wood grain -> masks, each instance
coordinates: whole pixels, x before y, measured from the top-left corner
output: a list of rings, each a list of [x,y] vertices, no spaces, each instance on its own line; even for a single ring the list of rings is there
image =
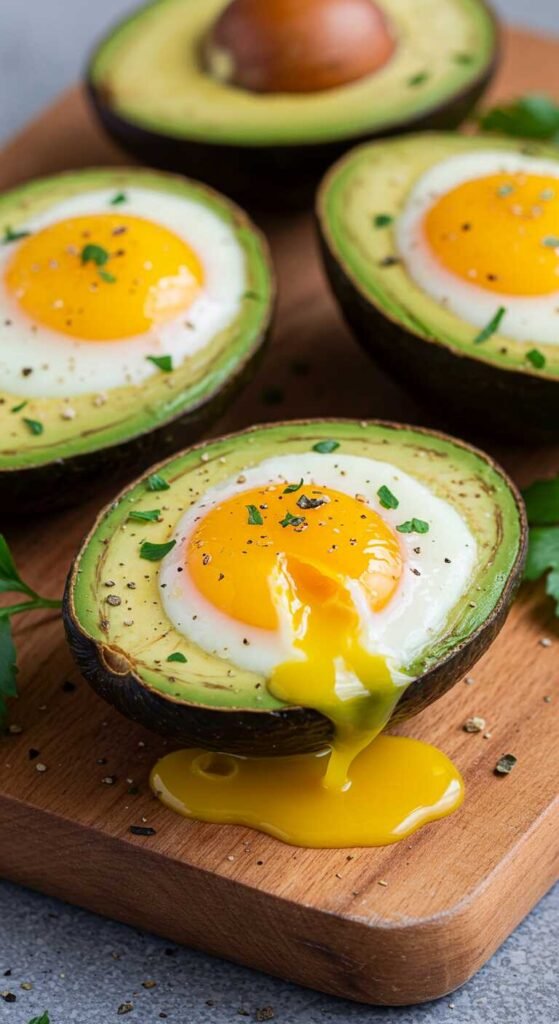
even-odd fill
[[[35,614],[17,622],[22,695],[11,713],[24,732],[0,739],[0,870],[4,876],[126,922],[325,991],[368,1002],[402,1004],[435,998],[463,983],[491,954],[556,878],[556,822],[553,817],[559,772],[559,747],[556,736],[559,630],[541,586],[523,590],[502,634],[473,673],[474,684],[459,683],[451,693],[405,726],[405,732],[440,745],[459,765],[466,778],[467,800],[458,814],[389,849],[320,851],[291,848],[247,829],[190,823],[171,815],[148,794],[148,769],[167,745],[124,720],[97,699],[73,669],[57,616]],[[310,217],[266,221],[280,280],[280,307],[272,350],[260,373],[217,429],[226,430],[268,419],[307,415],[386,416],[416,422],[435,422],[374,368],[348,335],[327,292],[319,266]],[[57,169],[122,161],[121,155],[98,133],[79,90],[72,90],[4,150],[0,164],[0,183],[4,186]],[[101,503],[111,495],[110,481],[88,506],[8,532],[19,562],[29,580],[53,595],[60,594],[71,556]],[[555,87],[559,44],[523,33],[505,36],[504,61],[494,96]],[[559,448],[533,451],[498,451],[520,484],[559,467]],[[496,779],[492,770],[499,756],[511,750],[519,761],[510,777]],[[462,722],[473,714],[485,717],[490,738],[463,733]],[[286,392],[282,404],[267,405],[261,396],[272,385]],[[130,824],[147,824],[156,829],[154,837],[131,836]],[[550,648],[539,645],[543,636],[553,639]],[[36,772],[37,760],[48,766],[44,774]],[[115,775],[113,786],[101,781]]]

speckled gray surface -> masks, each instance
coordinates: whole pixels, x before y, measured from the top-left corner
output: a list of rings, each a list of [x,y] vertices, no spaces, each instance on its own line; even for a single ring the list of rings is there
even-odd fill
[[[15,994],[16,1002],[0,1001],[0,1024],[26,1024],[31,1017],[49,1008],[52,1024],[103,1024],[121,1019],[117,1008],[130,1001],[134,1007],[124,1018],[131,1024],[155,1024],[164,1018],[171,1024],[233,1024],[257,1020],[265,1007],[272,1007],[276,1024],[366,1024],[556,1024],[559,1020],[559,887],[545,898],[478,975],[453,995],[423,1006],[392,1009],[366,1007],[315,993],[168,943],[4,883],[0,888],[0,990]],[[144,989],[143,982],[155,981],[155,987]],[[21,983],[34,985],[31,990],[21,989]]]
[[[166,1019],[171,1024],[226,1024],[258,1019],[258,1011],[272,1006],[277,1024],[326,1024],[338,1021],[394,1024],[559,1024],[559,889],[548,895],[476,977],[453,996],[423,1006],[392,1010],[363,1007],[327,997],[188,950],[171,947],[166,942],[7,884],[0,883],[0,993],[0,1023],[24,1024],[47,1008],[53,1024],[101,1024],[122,1019],[134,1024],[151,1024]],[[0,0],[0,139],[15,131],[79,73],[92,39],[133,4],[125,0]],[[559,0],[495,0],[496,9],[513,20],[546,30],[559,30]],[[121,1018],[117,1009],[130,1001],[134,1008]],[[157,985],[146,990],[141,984],[152,979]],[[5,993],[14,994],[16,1001],[6,1001]]]

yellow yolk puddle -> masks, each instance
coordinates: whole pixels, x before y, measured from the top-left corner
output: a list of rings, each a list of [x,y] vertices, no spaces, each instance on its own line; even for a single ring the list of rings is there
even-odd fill
[[[559,290],[559,182],[557,178],[520,172],[511,174],[496,174],[466,181],[440,197],[424,216],[424,229],[427,241],[439,264],[460,278],[496,293],[520,296],[545,295]]]
[[[187,749],[164,757],[152,771],[152,788],[164,803],[190,818],[251,825],[296,845],[321,846],[383,845],[404,837],[424,823],[452,812],[462,800],[463,788],[459,773],[443,754],[429,745],[399,737],[379,736],[404,688],[394,680],[385,658],[367,651],[362,641],[361,615],[355,598],[358,593],[369,614],[380,611],[390,603],[403,570],[403,556],[394,530],[362,500],[330,488],[303,487],[289,493],[283,483],[239,493],[210,510],[198,523],[188,544],[187,565],[191,580],[214,608],[245,625],[275,632],[288,622],[291,643],[298,656],[275,667],[268,682],[269,691],[283,703],[313,708],[333,722],[334,732],[330,752],[275,758],[242,758]]]
[[[62,334],[89,341],[119,340],[143,334],[151,328],[187,311],[199,292],[204,280],[203,269],[197,256],[187,243],[165,227],[136,216],[108,213],[70,218],[50,225],[24,239],[17,245],[5,271],[5,285],[20,307],[33,321]]]

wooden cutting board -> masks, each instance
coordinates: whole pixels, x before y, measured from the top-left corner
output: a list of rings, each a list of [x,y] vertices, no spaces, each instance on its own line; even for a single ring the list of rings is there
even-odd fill
[[[192,823],[174,816],[149,795],[148,769],[166,745],[106,707],[79,677],[66,649],[60,619],[47,613],[22,617],[17,624],[22,696],[12,709],[12,720],[23,727],[22,734],[0,738],[0,872],[8,878],[117,919],[326,992],[368,1002],[398,1004],[428,1000],[452,990],[477,971],[556,878],[553,801],[558,788],[559,750],[556,733],[559,632],[551,604],[539,586],[523,590],[500,637],[466,682],[404,727],[404,732],[442,746],[464,772],[467,789],[466,805],[451,818],[423,829],[409,840],[385,849],[318,851],[292,848],[245,828]],[[273,346],[257,378],[217,428],[222,431],[269,419],[312,415],[377,416],[429,422],[362,354],[344,328],[321,275],[310,216],[266,222],[280,279],[280,305]],[[7,186],[39,174],[83,165],[122,162],[122,155],[101,136],[78,89],[68,92],[4,150],[0,162],[0,185]],[[101,484],[97,500],[48,521],[42,518],[6,531],[25,577],[52,596],[59,595],[73,553],[97,510],[113,493]],[[558,90],[559,43],[511,31],[504,39],[504,61],[492,98],[537,89]],[[497,451],[520,485],[559,468],[559,448]],[[518,764],[511,776],[496,779],[492,768],[504,752],[516,753]],[[462,723],[473,714],[485,717],[490,738],[464,733]],[[267,405],[262,396],[271,385],[284,391],[284,401]],[[152,826],[157,834],[143,838],[129,833],[130,824]],[[309,373],[295,372],[294,363],[308,363]],[[36,771],[37,760],[48,766],[42,775]],[[113,786],[101,781],[115,775]]]

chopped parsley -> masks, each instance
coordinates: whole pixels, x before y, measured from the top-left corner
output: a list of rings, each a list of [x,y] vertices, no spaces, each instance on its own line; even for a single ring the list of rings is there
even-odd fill
[[[490,109],[480,116],[479,123],[482,129],[486,131],[493,131],[510,136],[559,142],[559,105],[546,94],[528,94],[507,104]]]
[[[140,558],[150,561],[161,561],[174,547],[176,543],[174,539],[167,542],[159,544],[148,542],[143,542],[140,547]]]
[[[116,206],[126,202],[128,198],[124,192],[118,192],[111,198],[110,203],[111,206]]]
[[[391,214],[380,213],[375,215],[373,221],[375,228],[379,229],[388,226],[393,222],[394,218]]]
[[[164,478],[159,473],[152,473],[147,480],[147,489],[153,492],[164,491],[170,489],[170,486]]]
[[[426,534],[429,530],[429,524],[425,521],[414,517],[410,520],[408,520],[396,526],[396,530],[401,533],[407,534],[411,533]]]
[[[44,430],[44,426],[40,421],[24,417],[23,422],[26,426],[32,435],[39,436],[43,434]]]
[[[488,340],[493,334],[497,332],[503,318],[506,312],[506,308],[501,305],[487,325],[478,333],[474,339],[474,344],[481,344]]]
[[[129,519],[142,522],[155,522],[159,521],[161,513],[159,509],[155,509],[153,510],[131,510],[128,515]]]
[[[287,485],[283,491],[283,494],[289,494],[297,492],[303,485],[304,481],[302,477],[299,482]]]
[[[280,521],[280,525],[284,528],[291,526],[295,528],[302,525],[306,523],[306,516],[295,516],[288,512],[287,512],[284,518]]]
[[[10,409],[11,413],[18,413],[24,409],[28,404],[28,400],[25,400],[14,406]]]
[[[83,248],[81,252],[81,260],[82,264],[86,264],[90,262],[94,263],[98,267],[102,267],[109,261],[109,254],[106,249],[96,244],[88,243]]]
[[[4,234],[2,238],[2,244],[8,244],[22,239],[29,236],[31,233],[26,230],[13,230],[10,226],[6,226],[4,230]]]
[[[497,195],[504,198],[511,194],[514,190],[514,186],[508,183],[501,186],[497,189]]]
[[[559,248],[559,236],[550,235],[543,238],[542,243],[544,246],[552,248]]]
[[[50,1019],[48,1011],[46,1011],[39,1017],[35,1017],[30,1020],[28,1024],[50,1024]]]
[[[377,493],[381,506],[386,509],[396,509],[399,505],[399,501],[386,485],[382,485],[378,490]]]
[[[333,452],[340,446],[338,442],[329,438],[328,440],[321,441],[312,446],[312,450],[319,453],[323,454],[327,454]]]
[[[167,657],[166,661],[168,662],[187,663],[187,659],[185,655],[180,652],[174,652]]]
[[[248,524],[250,525],[263,526],[263,519],[261,514],[258,508],[254,504],[250,504],[245,506],[248,512]]]
[[[158,356],[149,355],[145,358],[151,362],[162,371],[167,373],[172,371],[173,365],[172,356],[168,355]]]
[[[115,283],[117,280],[116,276],[110,272],[100,268],[99,272],[99,276],[104,282],[109,283]]]
[[[532,349],[527,353],[526,358],[531,364],[534,368],[539,369],[543,369],[546,364],[546,357],[537,349]]]
[[[428,79],[429,75],[427,71],[422,71],[410,77],[407,81],[407,85],[413,87],[418,86],[422,84]]]

